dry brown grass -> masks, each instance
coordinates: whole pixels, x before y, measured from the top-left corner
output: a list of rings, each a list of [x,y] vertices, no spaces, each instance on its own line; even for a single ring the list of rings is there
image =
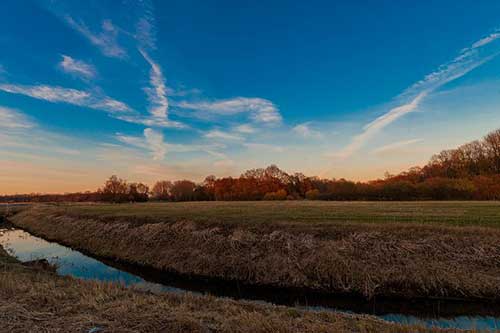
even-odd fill
[[[240,281],[248,284],[300,288],[329,293],[342,293],[363,295],[367,297],[379,296],[427,297],[478,299],[500,299],[500,230],[495,228],[465,227],[461,228],[429,225],[389,223],[379,224],[336,224],[326,227],[320,224],[303,226],[278,223],[255,224],[249,223],[209,223],[178,219],[162,223],[157,219],[153,222],[132,216],[105,217],[83,215],[75,216],[57,207],[34,207],[11,218],[14,223],[36,234],[97,255],[184,274]]]
[[[245,333],[262,332],[408,332],[445,332],[445,330],[436,330],[385,323],[369,316],[300,311],[290,308],[202,296],[166,294],[154,295],[132,290],[116,285],[76,280],[71,278],[59,277],[50,272],[21,265],[7,255],[0,246],[0,332],[87,332],[96,327],[100,328],[99,332],[237,332]]]

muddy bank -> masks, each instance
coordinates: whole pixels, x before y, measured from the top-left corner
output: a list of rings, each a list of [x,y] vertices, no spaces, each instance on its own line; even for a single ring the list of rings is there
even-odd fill
[[[287,307],[266,305],[205,296],[169,294],[155,295],[125,288],[121,286],[106,283],[83,281],[57,275],[40,267],[26,267],[10,257],[0,246],[0,332],[160,332],[355,332],[460,332],[455,330],[428,329],[415,326],[405,326],[387,323],[368,316],[303,311]]]
[[[272,224],[261,225],[226,223],[201,223],[185,220],[151,220],[109,216],[105,218],[72,215],[70,210],[53,207],[34,207],[9,218],[13,223],[35,234],[99,256],[187,275],[240,281],[249,285],[261,285],[288,288],[298,288],[325,293],[340,293],[366,296],[426,297],[500,300],[500,229],[466,227],[462,228],[400,224],[340,224],[313,227]]]

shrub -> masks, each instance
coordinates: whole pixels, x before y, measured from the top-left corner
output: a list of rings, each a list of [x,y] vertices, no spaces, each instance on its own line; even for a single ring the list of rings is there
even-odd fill
[[[286,200],[288,195],[286,191],[287,190],[282,189],[275,192],[269,192],[264,195],[263,200]]]
[[[320,191],[316,189],[311,190],[307,191],[305,195],[307,200],[318,200],[320,196]]]

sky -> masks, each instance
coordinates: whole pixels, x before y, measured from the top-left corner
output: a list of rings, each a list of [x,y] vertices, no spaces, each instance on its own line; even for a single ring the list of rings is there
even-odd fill
[[[97,189],[112,174],[151,185],[157,180],[191,179],[200,182],[208,175],[237,176],[246,170],[274,164],[287,171],[328,178],[375,179],[426,163],[433,154],[479,138],[500,126],[500,1],[417,1],[264,1],[196,0],[170,1],[95,0],[81,1],[41,0],[0,0],[0,194],[73,192]]]

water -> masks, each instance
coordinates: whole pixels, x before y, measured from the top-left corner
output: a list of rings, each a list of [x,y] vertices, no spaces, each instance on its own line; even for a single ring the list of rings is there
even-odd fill
[[[8,252],[22,262],[33,261],[31,260],[45,259],[51,264],[57,265],[57,274],[65,276],[71,276],[82,279],[89,280],[97,280],[118,283],[131,287],[146,291],[157,292],[182,292],[182,289],[147,281],[140,277],[110,266],[98,260],[85,255],[69,248],[34,236],[20,229],[0,229],[0,245]]]
[[[209,293],[217,296],[270,302],[278,304],[290,305],[314,311],[333,311],[372,314],[387,321],[405,324],[418,324],[430,327],[473,329],[492,331],[500,330],[500,304],[479,304],[459,302],[425,301],[408,301],[380,300],[368,301],[359,298],[304,294],[293,290],[278,290],[271,288],[259,288],[218,281],[193,279],[173,275],[147,268],[128,265],[123,265],[105,260],[99,260],[59,244],[36,237],[21,229],[0,229],[0,244],[10,253],[22,262],[43,259],[57,266],[57,274],[89,280],[96,280],[119,283],[132,288],[156,293],[165,292],[186,293]]]

